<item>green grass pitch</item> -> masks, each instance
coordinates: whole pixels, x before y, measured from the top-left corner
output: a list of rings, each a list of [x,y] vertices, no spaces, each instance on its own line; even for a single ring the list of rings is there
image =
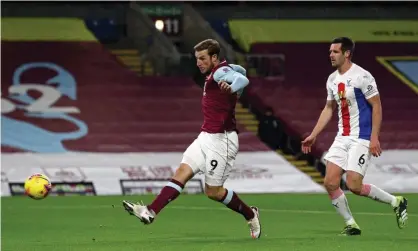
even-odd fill
[[[41,201],[37,201],[24,197],[9,197],[1,199],[1,251],[8,251],[128,251],[160,251],[216,251],[220,250],[237,251],[277,250],[296,251],[373,251],[398,250],[407,251],[418,250],[418,194],[409,194],[405,196],[409,199],[409,225],[403,230],[398,229],[393,211],[390,206],[376,202],[366,198],[348,195],[351,209],[363,232],[362,236],[350,237],[337,236],[344,226],[343,221],[335,211],[326,194],[264,194],[260,195],[239,195],[250,205],[259,206],[262,225],[262,238],[258,240],[250,239],[249,230],[243,217],[225,208],[222,204],[211,201],[203,195],[182,195],[161,212],[152,225],[145,226],[134,217],[129,215],[123,210],[121,202],[123,198],[135,201],[142,200],[146,203],[150,203],[154,196],[124,196],[70,197],[49,197]]]

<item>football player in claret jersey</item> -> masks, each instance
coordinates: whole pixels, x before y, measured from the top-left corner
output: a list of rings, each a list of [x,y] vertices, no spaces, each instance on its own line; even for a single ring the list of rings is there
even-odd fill
[[[407,199],[401,196],[396,197],[371,184],[363,184],[363,179],[366,172],[372,155],[376,157],[380,156],[382,151],[380,147],[379,136],[382,118],[382,110],[379,92],[374,77],[366,70],[351,61],[354,50],[354,43],[350,38],[342,37],[333,40],[329,51],[331,65],[337,69],[329,77],[326,84],[327,94],[326,104],[313,131],[302,143],[302,150],[305,154],[310,152],[317,136],[325,127],[330,120],[336,107],[338,107],[339,121],[338,125],[339,131],[325,158],[327,162],[325,180],[325,186],[333,205],[339,214],[344,218],[346,225],[341,235],[361,235],[361,229],[354,219],[349,208],[345,194],[339,186],[343,172],[346,172],[346,183],[350,191],[357,195],[364,196],[391,205],[395,213],[397,222],[399,228],[405,228],[407,221]]]
[[[136,216],[145,224],[150,224],[165,206],[178,197],[185,185],[196,173],[201,172],[205,173],[205,193],[211,199],[222,203],[232,210],[242,215],[247,221],[250,228],[251,237],[256,239],[261,237],[261,227],[259,219],[259,211],[257,207],[250,207],[243,202],[234,191],[224,188],[223,186],[230,173],[237,155],[239,145],[235,117],[235,107],[238,96],[249,83],[245,69],[238,65],[229,64],[225,61],[219,61],[220,46],[217,41],[210,39],[201,42],[194,47],[198,67],[202,74],[207,74],[202,97],[202,108],[204,120],[200,134],[185,151],[180,165],[172,178],[150,205],[134,204],[128,201],[123,201],[124,208],[132,215]]]

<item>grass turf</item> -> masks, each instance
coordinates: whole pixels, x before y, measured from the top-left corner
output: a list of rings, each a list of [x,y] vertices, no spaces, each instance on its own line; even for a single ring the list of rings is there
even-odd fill
[[[398,229],[393,211],[389,205],[382,204],[366,198],[348,195],[350,206],[356,220],[363,232],[362,236],[350,237],[337,236],[344,226],[343,219],[336,213],[326,194],[264,194],[260,195],[240,195],[250,205],[259,206],[262,226],[262,237],[259,241],[251,239],[244,218],[219,203],[211,201],[202,195],[183,195],[163,210],[153,224],[145,226],[134,217],[127,214],[121,205],[122,198],[134,201],[141,199],[146,203],[151,202],[154,196],[49,197],[44,200],[37,201],[24,197],[9,197],[1,199],[2,251],[42,251],[46,250],[61,251],[120,251],[159,250],[182,251],[255,250],[345,251],[361,250],[374,251],[394,250],[411,251],[418,247],[418,226],[415,222],[418,218],[418,194],[409,194],[405,196],[409,199],[409,225],[403,230]]]

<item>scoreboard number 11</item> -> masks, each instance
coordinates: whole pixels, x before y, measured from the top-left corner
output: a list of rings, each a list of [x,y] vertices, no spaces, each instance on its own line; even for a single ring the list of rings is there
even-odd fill
[[[176,18],[168,18],[163,20],[161,19],[157,19],[155,22],[155,27],[160,31],[162,31],[168,35],[177,35],[180,31],[179,26],[180,28],[180,23],[178,19]]]

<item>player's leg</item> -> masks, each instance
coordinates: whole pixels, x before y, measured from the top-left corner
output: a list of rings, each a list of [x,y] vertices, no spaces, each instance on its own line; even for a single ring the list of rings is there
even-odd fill
[[[324,181],[324,185],[328,193],[332,203],[337,212],[341,215],[347,225],[341,233],[343,235],[360,235],[361,231],[357,223],[356,223],[349,207],[347,199],[343,191],[340,187],[341,177],[345,168],[347,161],[347,151],[345,142],[342,140],[337,138],[334,142],[330,149],[325,158],[327,160],[326,173]]]
[[[153,201],[150,205],[135,204],[129,201],[125,200],[123,201],[123,205],[126,211],[140,219],[144,224],[149,224],[153,222],[156,216],[162,209],[179,196],[188,180],[192,178],[194,174],[191,167],[185,163],[181,163],[180,167],[177,169],[175,174],[167,184],[160,192]]]
[[[324,184],[334,207],[338,213],[342,216],[346,224],[346,226],[341,233],[343,235],[360,235],[361,231],[357,223],[356,223],[349,207],[347,199],[343,191],[340,187],[341,177],[343,170],[338,166],[328,160],[326,168],[326,174]]]
[[[147,208],[156,215],[169,203],[175,200],[181,193],[183,189],[185,184],[195,175],[191,167],[187,164],[181,163],[179,167],[176,171],[174,175],[168,183],[160,192],[154,200]]]
[[[390,204],[393,208],[395,212],[398,225],[399,229],[405,227],[407,222],[408,217],[407,212],[407,199],[401,196],[397,197],[383,190],[372,184],[363,184],[363,179],[369,165],[371,157],[367,144],[363,144],[356,142],[354,142],[349,152],[348,166],[347,175],[347,185],[351,192],[357,195],[364,196],[383,203]]]
[[[243,201],[240,198],[233,190],[224,188],[223,184],[225,180],[224,178],[220,178],[212,177],[208,180],[208,174],[206,177],[205,192],[208,197],[213,200],[223,203],[227,207],[232,210],[242,215],[247,221],[250,227],[250,231],[251,237],[255,239],[261,237],[261,225],[259,219],[259,209],[253,206],[249,206]]]
[[[258,211],[258,209],[249,206],[244,203],[240,198],[233,190],[224,188],[223,186],[218,186],[210,185],[206,183],[205,186],[205,192],[207,196],[211,199],[222,203],[229,208],[234,211],[240,214],[248,221],[252,220],[255,216],[255,211]]]
[[[259,211],[257,207],[247,206],[233,190],[224,188],[223,186],[231,171],[234,164],[235,158],[238,152],[238,137],[236,132],[232,132],[225,134],[225,139],[215,143],[210,140],[207,143],[208,147],[206,151],[205,194],[211,199],[222,203],[227,207],[243,216],[247,221],[250,227],[250,233],[252,238],[261,238],[261,227],[259,219]],[[217,147],[210,147],[217,144]]]
[[[144,224],[148,224],[152,223],[156,216],[165,207],[171,202],[175,200],[181,193],[184,186],[199,170],[205,166],[205,159],[199,145],[198,139],[196,139],[188,148],[184,153],[183,158],[179,167],[176,171],[174,175],[164,188],[160,192],[150,205],[147,206],[143,205],[137,205],[128,201],[122,201],[125,208],[129,213],[134,215],[141,220]]]

